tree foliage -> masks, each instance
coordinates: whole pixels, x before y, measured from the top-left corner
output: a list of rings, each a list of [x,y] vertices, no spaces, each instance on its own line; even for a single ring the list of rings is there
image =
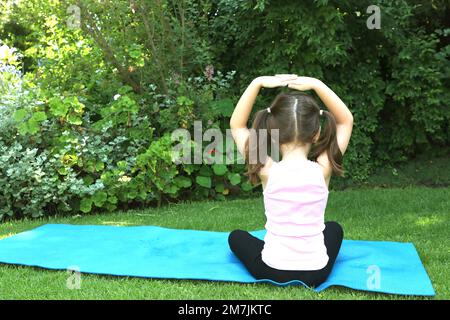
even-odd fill
[[[449,15],[450,5],[444,0],[421,1],[417,0],[380,1],[282,0],[233,1],[229,0],[115,0],[93,1],[43,0],[9,1],[0,4],[0,182],[5,187],[0,192],[0,217],[38,216],[53,212],[87,213],[101,208],[106,210],[161,203],[175,199],[224,198],[251,193],[252,188],[243,176],[244,165],[211,165],[208,159],[198,165],[176,165],[168,154],[173,146],[168,136],[174,129],[183,128],[192,131],[193,121],[202,121],[204,128],[227,129],[229,117],[242,92],[254,77],[279,73],[295,73],[320,78],[339,94],[355,115],[354,132],[344,162],[347,180],[364,181],[374,168],[407,160],[419,153],[448,153],[449,137],[449,84],[450,27],[444,18]],[[381,9],[381,29],[368,29],[366,22],[370,15],[366,9],[374,3]],[[265,108],[278,92],[263,89],[254,109]],[[223,146],[218,146],[209,154],[224,152]]]

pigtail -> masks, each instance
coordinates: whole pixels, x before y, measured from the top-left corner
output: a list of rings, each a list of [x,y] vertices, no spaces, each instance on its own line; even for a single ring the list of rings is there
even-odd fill
[[[338,145],[337,136],[337,129],[335,117],[329,112],[323,109],[323,114],[325,118],[326,125],[323,133],[316,144],[314,144],[311,156],[315,160],[319,155],[326,151],[329,160],[332,168],[332,173],[339,176],[343,176],[343,169],[342,165],[343,159],[342,153]]]
[[[251,184],[255,185],[259,183],[259,174],[267,159],[268,149],[271,140],[269,126],[269,118],[272,116],[268,108],[257,112],[251,129],[250,130],[250,136],[247,140],[245,146],[245,159],[247,167],[247,172],[245,173],[248,177]]]

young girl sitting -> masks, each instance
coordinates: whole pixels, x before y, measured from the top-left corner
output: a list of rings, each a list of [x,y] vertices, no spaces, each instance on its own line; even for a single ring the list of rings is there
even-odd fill
[[[343,238],[343,229],[337,222],[324,222],[324,215],[328,197],[328,185],[332,174],[342,175],[342,157],[348,145],[353,125],[353,116],[347,107],[335,93],[318,79],[287,74],[286,75],[264,76],[254,79],[243,94],[235,108],[230,121],[231,131],[240,153],[245,157],[250,182],[262,184],[266,219],[265,228],[267,232],[263,241],[242,230],[235,230],[231,232],[228,239],[230,248],[256,279],[270,279],[277,282],[286,282],[298,279],[310,287],[316,287],[325,281],[330,273],[339,251]],[[252,128],[256,130],[256,139],[251,138],[251,131],[246,126],[252,107],[261,88],[286,87],[299,91],[314,90],[329,111],[321,110],[312,96],[296,91],[277,95],[270,107],[256,113]],[[282,160],[277,162],[260,149],[272,144],[277,139]],[[323,116],[326,127],[321,131],[320,120]],[[259,129],[267,130],[267,136],[260,136]]]

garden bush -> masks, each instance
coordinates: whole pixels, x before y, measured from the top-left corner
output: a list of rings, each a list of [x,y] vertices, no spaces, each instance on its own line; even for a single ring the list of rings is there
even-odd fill
[[[178,164],[171,153],[175,143],[170,134],[180,127],[194,135],[194,121],[200,121],[204,130],[217,128],[225,133],[234,106],[250,81],[257,76],[279,73],[295,73],[320,78],[339,94],[355,115],[354,132],[344,162],[347,181],[364,182],[375,169],[413,159],[416,154],[447,155],[449,150],[449,84],[450,27],[444,18],[449,15],[450,5],[444,0],[425,1],[409,0],[371,2],[358,0],[258,1],[170,1],[166,0],[72,1],[29,0],[21,2],[7,1],[0,5],[0,182],[4,187],[0,193],[0,219],[61,213],[77,214],[161,204],[186,199],[222,199],[252,195],[254,188],[245,180],[243,164],[212,164],[212,158],[218,154],[226,155],[225,146],[215,144],[200,164]],[[366,9],[374,3],[381,9],[381,28],[370,30],[365,23],[370,15]],[[262,89],[254,110],[265,108],[279,91]],[[203,141],[201,149],[211,145],[211,141]]]

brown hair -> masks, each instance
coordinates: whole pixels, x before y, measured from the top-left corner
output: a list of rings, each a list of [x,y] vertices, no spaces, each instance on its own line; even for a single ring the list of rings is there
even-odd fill
[[[343,175],[342,160],[342,154],[338,146],[336,132],[336,124],[335,117],[330,112],[323,110],[323,114],[326,122],[325,128],[321,133],[317,142],[313,143],[314,138],[320,129],[320,109],[314,98],[307,94],[296,91],[295,92],[281,93],[277,95],[270,106],[270,110],[264,109],[257,112],[254,119],[251,132],[254,132],[253,139],[247,139],[245,146],[245,159],[247,166],[247,174],[252,185],[259,182],[259,173],[266,161],[267,155],[271,150],[270,146],[274,144],[274,138],[271,130],[278,129],[278,143],[280,146],[286,143],[293,143],[300,144],[312,143],[312,147],[310,151],[309,158],[315,161],[319,155],[326,151],[332,168],[332,173],[336,175]],[[256,156],[256,162],[250,160],[250,152]],[[261,136],[260,129],[264,129],[268,133]],[[266,150],[269,152],[261,152],[261,150]]]

